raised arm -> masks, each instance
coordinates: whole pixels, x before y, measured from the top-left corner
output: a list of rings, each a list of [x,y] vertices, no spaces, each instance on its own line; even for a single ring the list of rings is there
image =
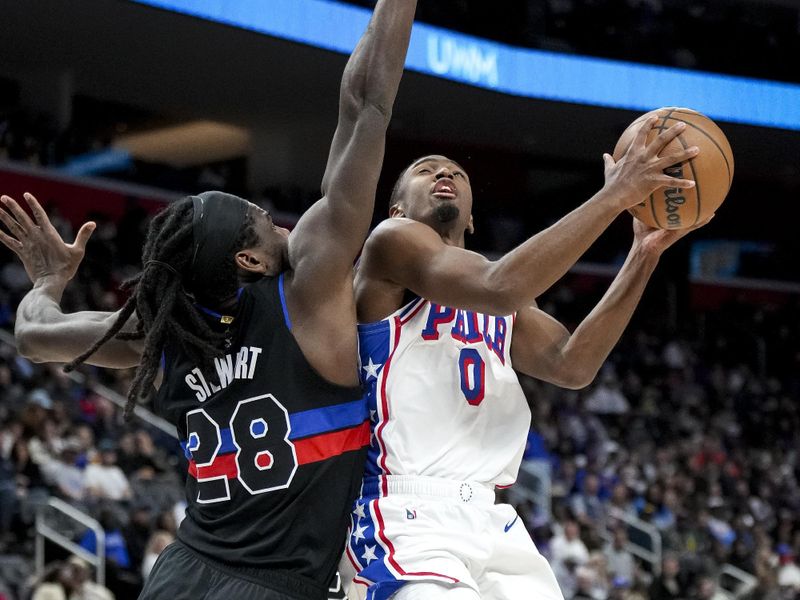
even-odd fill
[[[383,223],[370,237],[359,275],[410,290],[429,300],[446,305],[498,315],[506,315],[526,307],[564,275],[619,214],[663,186],[690,187],[694,182],[672,178],[664,174],[665,167],[688,160],[696,155],[697,148],[686,149],[663,157],[658,155],[683,129],[685,125],[674,126],[647,144],[646,138],[653,125],[652,120],[644,124],[625,156],[616,164],[609,155],[604,156],[606,184],[596,195],[552,225],[498,260],[491,261],[478,254],[445,243],[437,233],[425,225],[405,219],[391,219]]]
[[[26,194],[25,198],[32,212],[34,220],[9,196],[1,198],[4,209],[0,208],[0,219],[11,235],[0,230],[0,241],[19,256],[34,286],[25,296],[17,309],[15,335],[19,354],[37,362],[67,362],[79,355],[105,334],[117,315],[110,312],[83,312],[66,314],[61,310],[60,303],[66,285],[73,278],[84,255],[86,244],[95,227],[95,223],[87,223],[80,230],[73,244],[66,244],[52,225],[45,212],[33,196]],[[141,354],[140,342],[113,339],[87,361],[97,366],[125,368],[137,365]],[[124,330],[134,331],[136,323],[132,320]]]
[[[338,125],[334,136],[322,185],[323,198],[305,213],[290,236],[289,257],[293,272],[293,288],[303,287],[305,291],[324,293],[341,288],[351,277],[353,264],[365,240],[371,223],[377,186],[382,166],[385,148],[385,137],[403,71],[417,0],[379,0],[368,28],[346,66],[341,84]]]
[[[626,261],[601,300],[572,334],[558,321],[534,306],[517,313],[511,350],[512,362],[517,371],[566,388],[580,389],[591,383],[626,328],[662,253],[670,246],[689,232],[706,224],[710,219],[687,230],[652,230],[634,218],[635,239]]]

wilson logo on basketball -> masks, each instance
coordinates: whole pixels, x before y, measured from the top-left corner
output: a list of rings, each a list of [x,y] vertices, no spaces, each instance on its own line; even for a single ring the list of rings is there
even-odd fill
[[[680,210],[681,206],[686,203],[686,199],[681,188],[666,188],[664,191],[666,216],[669,228],[680,228],[682,223],[681,219]],[[684,171],[682,165],[674,165],[664,170],[667,175],[681,179],[684,177]]]

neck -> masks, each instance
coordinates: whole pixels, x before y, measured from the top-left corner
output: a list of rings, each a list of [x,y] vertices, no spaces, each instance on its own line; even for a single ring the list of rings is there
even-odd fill
[[[465,248],[465,229],[461,226],[457,224],[436,224],[438,225],[433,227],[439,234],[445,244],[461,248]]]

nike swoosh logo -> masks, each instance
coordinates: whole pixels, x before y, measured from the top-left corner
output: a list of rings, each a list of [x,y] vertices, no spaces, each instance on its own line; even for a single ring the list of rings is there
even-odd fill
[[[519,517],[519,515],[517,515],[514,520],[510,523],[505,525],[504,530],[506,532],[507,532],[511,529],[518,519]]]

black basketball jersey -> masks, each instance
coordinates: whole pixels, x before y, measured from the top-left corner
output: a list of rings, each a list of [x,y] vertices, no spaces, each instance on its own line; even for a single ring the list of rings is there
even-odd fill
[[[360,485],[370,433],[367,408],[360,388],[343,388],[327,382],[308,364],[293,336],[280,276],[249,285],[241,293],[234,320],[228,327],[229,349],[224,357],[215,359],[215,373],[207,374],[174,347],[166,348],[164,360],[165,378],[156,398],[156,410],[177,427],[188,463],[186,486],[188,509],[177,534],[180,540],[200,554],[230,566],[245,568],[251,576],[294,581],[301,597],[323,597],[334,574],[344,546],[348,512]]]

